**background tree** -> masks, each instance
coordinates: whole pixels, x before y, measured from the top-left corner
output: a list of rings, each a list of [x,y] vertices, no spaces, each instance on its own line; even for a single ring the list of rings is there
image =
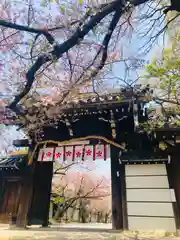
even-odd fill
[[[67,174],[61,177],[62,178],[56,177],[53,180],[53,186],[52,191],[55,196],[53,199],[54,203],[57,205],[57,209],[55,213],[55,219],[62,219],[67,212],[71,213],[68,220],[73,220],[74,214],[78,212],[78,222],[87,222],[91,220],[93,215],[100,218],[100,214],[101,212],[101,217],[108,218],[111,206],[111,201],[108,200],[111,195],[110,188],[110,181],[103,177],[99,177],[93,173],[93,179],[92,176],[91,171],[81,173],[71,168],[65,173]]]
[[[162,127],[166,123],[173,125],[180,126],[180,114],[179,116],[180,110],[180,59],[178,51],[179,51],[179,44],[180,36],[177,31],[175,37],[171,43],[171,47],[165,50],[161,58],[159,59],[154,59],[154,61],[146,67],[147,71],[146,80],[147,78],[149,83],[154,82],[154,87],[151,83],[151,85],[154,89],[154,101],[160,106],[157,109],[158,113],[152,116],[152,120],[149,124],[153,127],[157,126]],[[153,121],[156,119],[158,121]]]

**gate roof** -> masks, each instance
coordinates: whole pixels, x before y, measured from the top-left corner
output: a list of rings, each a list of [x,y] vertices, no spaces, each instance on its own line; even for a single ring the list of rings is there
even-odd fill
[[[35,97],[24,102],[23,107],[27,108],[25,112],[26,112],[25,116],[28,118],[29,116],[28,122],[35,116],[39,115],[47,118],[51,118],[50,115],[59,115],[63,114],[67,112],[81,111],[81,109],[92,109],[106,108],[110,109],[135,100],[136,101],[137,99],[142,102],[147,102],[152,99],[150,92],[145,91],[142,89],[138,88],[127,88],[121,89],[117,92],[113,93],[102,94],[90,93],[79,93],[74,96],[73,95],[69,97],[62,100],[47,98],[39,100],[39,98]],[[19,125],[23,123],[23,119],[18,118],[14,112],[7,108],[8,103],[4,101],[0,101],[0,122],[9,125]]]
[[[24,167],[26,167],[28,162],[27,161],[27,155],[17,155],[13,156],[13,155],[11,156],[0,158],[0,170],[3,170],[10,172],[8,171],[13,172],[11,171],[16,172],[20,170]]]

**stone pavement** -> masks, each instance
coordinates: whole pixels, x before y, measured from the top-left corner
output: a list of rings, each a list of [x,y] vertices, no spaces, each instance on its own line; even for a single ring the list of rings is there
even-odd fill
[[[39,239],[46,240],[44,239],[51,240],[106,240],[160,240],[180,240],[180,237],[170,236],[165,236],[165,233],[160,232],[152,233],[144,233],[138,234],[134,232],[120,232],[114,231],[107,229],[101,229],[89,228],[84,229],[80,228],[73,228],[73,226],[68,225],[70,226],[59,227],[55,226],[50,228],[45,228],[33,227],[26,230],[9,230],[9,229],[7,225],[2,226],[1,224],[0,229],[0,240],[32,240]]]

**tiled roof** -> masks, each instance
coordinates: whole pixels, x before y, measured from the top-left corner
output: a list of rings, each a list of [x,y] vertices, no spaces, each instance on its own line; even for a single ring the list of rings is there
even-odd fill
[[[39,109],[45,107],[46,110],[52,107],[60,107],[60,110],[64,111],[73,109],[73,110],[81,108],[85,108],[98,107],[99,105],[104,106],[110,106],[120,104],[131,101],[137,98],[142,101],[149,102],[152,98],[152,94],[149,88],[144,88],[142,89],[139,85],[138,87],[121,89],[118,91],[111,93],[97,94],[93,92],[94,93],[80,93],[75,96],[73,96],[69,95],[67,99],[64,99],[64,101],[58,104],[58,100],[54,101],[55,102],[50,101],[40,102],[36,99],[32,99],[28,105],[27,109],[29,114],[34,113],[36,113],[36,109],[39,113]],[[18,120],[15,114],[9,109],[4,106],[0,105],[0,123],[5,124],[22,124],[21,120]]]
[[[109,104],[116,103],[125,102],[136,98],[136,97],[142,100],[149,101],[150,95],[152,98],[152,94],[149,90],[149,92],[147,92],[143,90],[130,88],[125,88],[127,89],[122,89],[118,91],[110,93],[109,92],[101,94],[93,93],[95,92],[89,93],[80,93],[75,96],[69,96],[68,99],[64,99],[63,104],[63,105],[67,105],[67,107],[72,105],[74,106],[78,105],[84,106],[82,105],[95,104],[93,105],[101,103],[106,104],[111,103]],[[55,105],[58,103],[58,99],[55,100],[57,101],[52,102],[49,96],[49,101],[45,101],[44,104],[45,105]],[[38,105],[38,103],[35,103],[34,106]]]
[[[19,170],[22,166],[27,164],[27,156],[25,155],[19,155],[15,156],[11,156],[4,158],[0,158],[0,170]]]

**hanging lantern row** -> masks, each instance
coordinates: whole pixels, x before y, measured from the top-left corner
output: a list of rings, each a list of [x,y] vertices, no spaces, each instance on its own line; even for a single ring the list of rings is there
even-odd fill
[[[40,162],[50,162],[54,161],[63,162],[63,161],[72,162],[93,160],[94,161],[99,159],[104,160],[106,160],[110,158],[110,145],[96,144],[98,145],[88,145],[82,146],[84,145],[72,146],[62,146],[54,148],[50,147],[40,149],[37,161]]]

